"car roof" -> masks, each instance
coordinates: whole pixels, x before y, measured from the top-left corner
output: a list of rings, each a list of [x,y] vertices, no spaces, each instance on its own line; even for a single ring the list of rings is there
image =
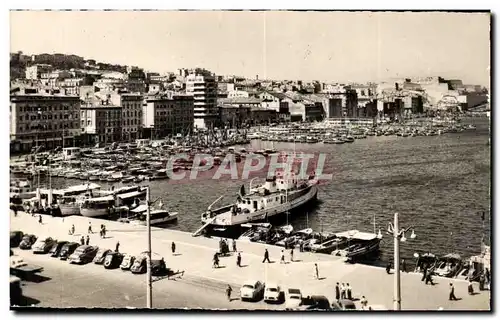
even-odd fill
[[[257,282],[261,282],[258,280],[248,280],[244,282],[244,285],[250,284],[253,285]]]

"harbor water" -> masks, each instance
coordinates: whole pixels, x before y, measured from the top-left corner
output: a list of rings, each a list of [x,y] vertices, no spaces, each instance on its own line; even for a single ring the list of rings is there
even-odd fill
[[[392,259],[393,239],[385,233],[395,211],[400,214],[400,227],[414,226],[417,237],[401,244],[401,257],[411,261],[414,253],[432,252],[438,255],[455,252],[466,258],[479,253],[482,234],[486,235],[487,242],[490,231],[490,185],[491,181],[489,133],[487,123],[477,125],[477,130],[439,136],[402,137],[392,136],[370,137],[343,145],[275,143],[253,140],[251,145],[241,147],[257,150],[273,147],[278,150],[295,150],[299,152],[326,154],[326,166],[333,175],[333,180],[321,183],[318,195],[319,200],[314,209],[289,217],[296,230],[309,227],[316,231],[338,232],[352,229],[373,232],[375,218],[376,232],[380,229],[384,236],[381,246],[383,260]],[[200,216],[213,201],[223,194],[226,203],[234,200],[242,183],[248,184],[249,180],[233,180],[225,178],[220,180],[210,179],[186,180],[181,183],[167,180],[140,183],[151,185],[151,200],[160,199],[169,210],[179,212],[178,222],[168,227],[192,233],[201,226]],[[81,182],[59,178],[52,178],[53,188],[60,188]],[[97,182],[104,188],[109,188],[111,183]],[[486,211],[484,224],[481,218],[481,211]]]

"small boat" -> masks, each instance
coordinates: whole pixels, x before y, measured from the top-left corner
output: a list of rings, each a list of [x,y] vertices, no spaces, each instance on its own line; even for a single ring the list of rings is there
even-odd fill
[[[248,230],[243,233],[242,234],[238,239],[238,240],[249,241],[254,241],[256,235],[260,233],[267,233],[271,230],[272,226],[271,224],[267,223],[250,223],[248,224],[242,224],[241,227],[244,228],[248,228]]]
[[[345,257],[349,260],[355,260],[366,256],[370,254],[378,251],[381,240],[381,236],[374,233],[362,232],[355,230],[351,230],[344,232],[336,234],[336,238],[337,237],[344,240],[345,245],[344,249],[336,250],[331,254],[333,255]]]
[[[344,142],[349,143],[350,143],[354,142],[355,138],[349,135],[343,138]]]
[[[292,225],[286,225],[281,227],[278,229],[287,235],[289,235],[293,232],[293,228],[294,229]]]
[[[150,210],[150,224],[155,225],[167,223],[177,220],[178,212],[169,212],[168,210],[160,209],[155,210]],[[146,225],[147,223],[147,215],[145,211],[147,210],[147,205],[142,205],[137,208],[130,211],[137,213],[137,212],[141,212],[138,218],[130,221],[131,224]]]
[[[463,264],[461,257],[457,254],[451,253],[439,258],[438,258],[434,272],[436,275],[444,277],[450,277],[448,278],[454,277],[461,271]]]
[[[336,237],[320,243],[310,245],[310,251],[313,252],[320,253],[324,253],[328,254],[335,250],[342,247],[347,241],[344,239],[338,238]]]
[[[120,180],[124,183],[129,183],[134,181],[134,177],[132,176],[127,176],[121,179],[123,180]]]

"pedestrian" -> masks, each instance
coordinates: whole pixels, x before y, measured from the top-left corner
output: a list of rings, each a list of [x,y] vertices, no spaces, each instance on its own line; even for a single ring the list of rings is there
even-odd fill
[[[228,286],[226,290],[227,297],[229,302],[231,302],[231,297],[232,289],[230,285],[228,283]]]
[[[94,233],[92,231],[92,226],[90,220],[89,222],[88,233],[90,234]]]
[[[434,283],[432,279],[432,273],[431,271],[427,271],[426,277],[425,284],[428,284],[430,281],[431,285],[434,285]]]
[[[213,257],[213,268],[219,268],[219,260],[218,255],[216,252]]]
[[[349,283],[347,283],[346,290],[347,295],[347,299],[352,300],[352,289]]]
[[[13,210],[14,212],[14,216],[17,217],[18,211],[17,206],[14,206]]]
[[[269,258],[269,254],[268,249],[265,249],[264,258],[262,262],[263,262],[263,263],[267,261],[268,263],[272,263],[271,262]]]
[[[471,280],[469,278],[468,291],[469,295],[473,295],[474,293],[473,284]]]
[[[360,301],[363,311],[364,310],[366,309],[368,302],[365,297],[366,296],[362,296],[361,300]]]
[[[38,220],[39,224],[43,224],[42,220],[42,216],[43,215],[39,214],[39,219]]]
[[[490,273],[488,268],[485,268],[485,278],[487,285],[486,285],[489,290],[490,288]]]
[[[90,239],[89,235],[87,235],[86,238],[86,245],[89,245]]]
[[[423,271],[421,281],[424,281],[426,278],[428,269],[426,264],[423,268]]]
[[[75,227],[73,223],[71,229],[71,234],[73,235],[75,232]]]
[[[335,288],[335,297],[336,301],[340,300],[340,289],[339,284],[337,281]]]
[[[81,236],[80,242],[82,246],[83,245],[85,244],[85,240],[84,236]]]
[[[342,283],[341,286],[341,299],[346,299],[346,288],[345,283]]]
[[[236,242],[233,238],[232,244],[233,252],[237,252],[237,249]]]
[[[315,273],[316,279],[320,280],[319,279],[319,272],[317,263],[315,263]]]
[[[290,252],[290,261],[293,262],[294,249],[292,248]]]
[[[237,266],[240,267],[241,267],[241,255],[239,252],[237,255]]]
[[[106,238],[106,227],[104,224],[102,230],[103,238]]]
[[[119,252],[119,248],[120,244],[118,240],[115,247],[115,252],[119,253],[117,252]]]
[[[175,242],[172,242],[171,248],[172,252],[172,254],[175,254],[176,247]]]
[[[391,266],[391,262],[388,262],[386,268],[386,273],[389,274],[390,274]]]
[[[402,259],[401,264],[402,273],[403,272],[407,272],[406,269],[406,264],[405,259]]]
[[[285,262],[284,250],[281,250],[281,255],[280,264],[282,263],[286,263]]]
[[[302,252],[304,251],[304,244],[302,239],[301,238],[299,245],[299,251]]]
[[[482,291],[486,288],[484,288],[485,284],[485,277],[484,272],[481,272],[481,274],[479,278],[479,290]]]
[[[450,282],[449,300],[454,300],[454,301],[458,300],[455,295],[454,292],[454,288],[453,283]]]

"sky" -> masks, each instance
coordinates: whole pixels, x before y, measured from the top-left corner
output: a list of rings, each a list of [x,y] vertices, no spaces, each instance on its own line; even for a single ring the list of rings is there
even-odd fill
[[[298,12],[276,11],[253,12],[223,11],[79,11],[10,11],[11,52],[22,51],[26,54],[53,53],[74,54],[104,62],[138,66],[150,71],[162,72],[175,71],[179,68],[203,67],[221,75],[238,75],[254,78],[327,81],[342,82],[381,81],[396,77],[437,76],[462,79],[466,84],[478,84],[489,87],[490,77],[490,15],[486,13],[336,12]]]

